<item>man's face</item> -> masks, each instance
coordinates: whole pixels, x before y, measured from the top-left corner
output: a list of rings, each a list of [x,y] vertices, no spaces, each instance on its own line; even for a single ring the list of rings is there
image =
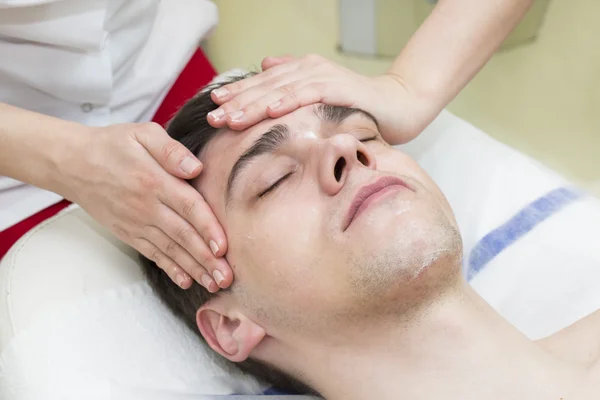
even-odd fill
[[[369,318],[394,308],[408,308],[423,300],[425,292],[458,272],[435,267],[439,258],[460,257],[461,243],[449,205],[437,187],[411,158],[382,141],[374,121],[364,113],[352,109],[325,107],[321,105],[302,108],[277,120],[267,120],[243,132],[223,131],[211,140],[200,157],[206,167],[195,185],[203,195],[225,230],[229,244],[227,258],[235,273],[234,290],[229,294],[258,322],[271,328],[319,332],[361,318]]]

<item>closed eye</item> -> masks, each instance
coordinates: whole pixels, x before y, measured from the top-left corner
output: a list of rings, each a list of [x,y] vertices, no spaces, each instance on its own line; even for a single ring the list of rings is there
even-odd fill
[[[293,172],[289,172],[289,173],[285,175],[279,179],[272,185],[258,195],[259,198],[261,198],[275,189],[289,177],[291,176]]]
[[[360,142],[364,142],[363,143],[365,142],[372,141],[377,139],[377,136],[374,136],[372,137],[360,140]]]

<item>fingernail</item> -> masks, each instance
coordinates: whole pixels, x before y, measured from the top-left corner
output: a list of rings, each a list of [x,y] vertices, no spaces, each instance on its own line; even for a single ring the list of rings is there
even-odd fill
[[[183,288],[184,284],[186,280],[185,276],[181,274],[178,274],[176,278],[177,285]]]
[[[214,240],[210,240],[209,245],[213,254],[213,255],[217,256],[217,252],[219,251],[219,247],[218,246]]]
[[[213,275],[214,279],[219,287],[221,287],[221,283],[224,279],[224,277],[222,273],[218,270],[213,271]]]
[[[225,113],[224,110],[223,110],[219,108],[209,113],[208,116],[209,116],[214,120],[218,120],[222,118]]]
[[[233,121],[237,121],[241,119],[242,118],[244,114],[243,111],[241,111],[237,110],[239,111],[234,111],[228,114],[229,118]]]
[[[281,101],[276,101],[276,102],[270,105],[269,108],[273,110],[277,108],[281,105]]]
[[[230,92],[225,88],[218,88],[212,91],[212,93],[214,93],[217,98],[220,98],[225,96]]]
[[[210,286],[213,281],[211,277],[209,275],[205,274],[204,274],[201,279],[203,284],[207,290],[210,290]]]
[[[196,170],[199,166],[200,165],[199,161],[194,158],[188,156],[188,157],[184,158],[180,165],[180,167],[185,173],[189,174],[193,174],[194,170]]]

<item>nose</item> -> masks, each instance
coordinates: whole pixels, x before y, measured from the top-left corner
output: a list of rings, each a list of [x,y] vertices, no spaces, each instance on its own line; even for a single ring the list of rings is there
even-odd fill
[[[337,134],[324,141],[320,161],[319,176],[320,184],[326,193],[333,196],[339,192],[345,184],[351,171],[355,168],[365,167],[371,169],[376,169],[376,164],[374,155],[369,151],[365,145],[350,134]]]

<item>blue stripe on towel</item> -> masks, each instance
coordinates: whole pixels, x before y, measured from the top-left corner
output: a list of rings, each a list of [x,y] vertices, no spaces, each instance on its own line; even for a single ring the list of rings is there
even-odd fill
[[[467,270],[467,280],[470,280],[479,272],[495,257],[505,249],[530,231],[540,223],[569,204],[583,196],[583,193],[572,189],[564,188],[558,188],[539,198],[525,207],[508,221],[482,238],[475,246],[471,252],[469,259]]]
[[[263,392],[263,395],[294,395],[298,393],[287,393],[281,392],[277,390],[272,388],[269,388]]]

